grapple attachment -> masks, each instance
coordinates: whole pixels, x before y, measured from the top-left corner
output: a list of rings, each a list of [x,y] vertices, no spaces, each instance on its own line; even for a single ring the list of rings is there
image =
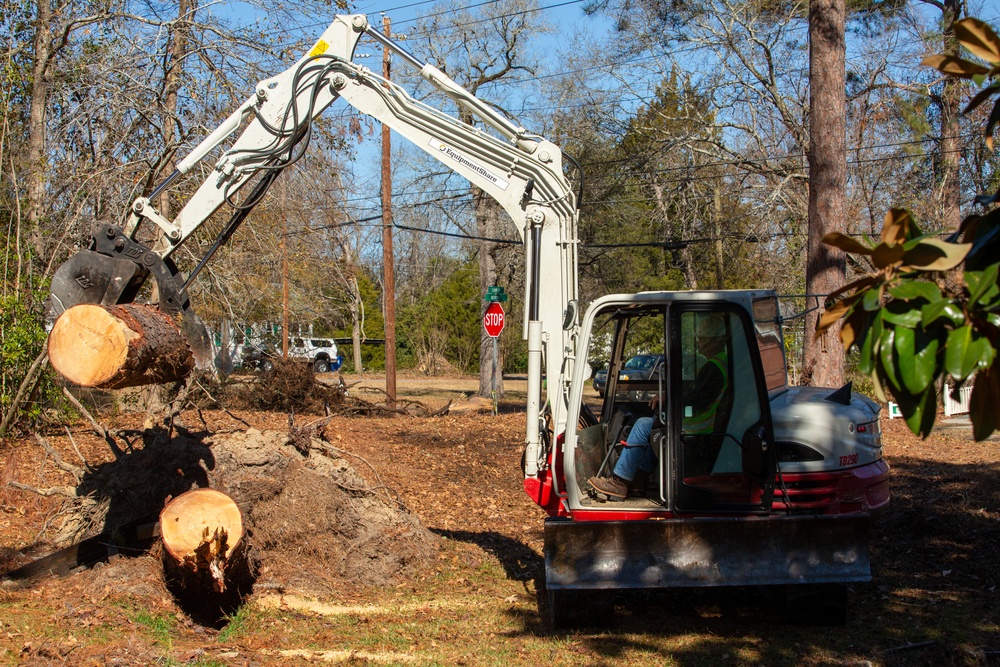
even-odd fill
[[[184,284],[177,269],[170,260],[165,260],[148,248],[127,237],[118,226],[101,223],[95,232],[88,249],[77,252],[58,268],[52,279],[49,316],[53,321],[66,310],[78,304],[114,305],[133,302],[148,277],[152,275],[157,285],[159,309],[173,316],[189,344],[197,366],[206,368],[212,365],[212,346],[207,331],[191,308]]]

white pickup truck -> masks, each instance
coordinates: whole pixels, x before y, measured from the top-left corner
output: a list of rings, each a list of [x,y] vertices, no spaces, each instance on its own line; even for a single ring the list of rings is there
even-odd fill
[[[294,359],[307,360],[311,365],[314,371],[318,373],[323,373],[339,369],[343,362],[343,357],[339,355],[338,349],[334,340],[319,338],[292,338],[289,342],[289,357]]]

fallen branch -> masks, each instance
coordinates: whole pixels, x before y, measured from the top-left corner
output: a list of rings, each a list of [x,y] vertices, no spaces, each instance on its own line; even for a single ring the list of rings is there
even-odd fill
[[[921,642],[911,643],[887,649],[886,653],[893,653],[923,648],[934,645],[936,642],[934,639]]]
[[[427,415],[429,417],[433,417],[440,416],[444,415],[448,413],[452,405],[452,401],[450,399],[447,404],[443,407]]]
[[[64,385],[63,393],[80,413],[88,420],[96,434],[102,437],[107,443],[117,459],[124,455],[125,451],[121,449],[111,435],[109,430],[97,422],[96,420],[78,399]]]
[[[89,472],[93,472],[94,469],[82,454],[68,426],[64,425],[64,429],[71,444],[77,456],[86,467]]]
[[[208,397],[212,401],[217,405],[229,416],[233,419],[243,424],[249,428],[252,426],[249,423],[235,415],[231,412],[219,401],[199,382],[196,379],[195,382]],[[200,416],[200,409],[199,414]]]
[[[84,473],[83,469],[64,461],[60,453],[52,447],[44,437],[37,433],[34,433],[36,440],[54,460],[58,468],[72,475],[78,484],[81,481]]]
[[[45,497],[50,497],[59,496],[77,499],[76,488],[69,486],[47,487],[36,487],[11,480],[7,482],[7,486],[20,490],[32,492]]]

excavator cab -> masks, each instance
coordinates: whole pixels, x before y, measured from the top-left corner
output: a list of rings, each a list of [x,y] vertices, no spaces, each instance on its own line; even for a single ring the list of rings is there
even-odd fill
[[[758,380],[761,376],[751,322],[739,309],[703,304],[696,307],[639,304],[609,309],[607,316],[614,329],[608,386],[601,412],[600,463],[595,476],[610,476],[632,427],[640,418],[652,419],[650,442],[657,459],[656,470],[644,489],[632,488],[625,506],[652,511],[700,512],[761,511],[770,506],[775,463],[766,444],[772,441],[766,387]],[[627,361],[641,357],[663,359],[653,373],[643,373]],[[591,490],[586,504],[597,509],[610,501]],[[576,476],[581,483],[585,478],[586,469]]]
[[[764,293],[748,291],[723,292],[669,292],[606,296],[593,302],[583,320],[581,349],[610,352],[608,383],[598,422],[566,433],[561,449],[552,449],[550,461],[556,472],[553,487],[561,492],[560,511],[545,521],[546,583],[553,622],[567,621],[580,606],[576,598],[583,592],[610,589],[776,585],[796,588],[832,585],[842,592],[844,583],[869,581],[868,515],[805,515],[774,508],[773,496],[779,476],[766,373],[762,361],[760,338],[774,333],[756,323],[754,304]],[[650,486],[617,502],[587,491],[590,476],[611,474],[621,450],[620,442],[629,425],[643,418],[652,418],[650,443],[657,460]],[[664,355],[663,371],[648,377],[634,377],[623,369],[626,360],[637,354]],[[583,372],[574,377],[569,395],[569,421],[575,423],[583,399]],[[833,599],[841,617],[847,603],[840,594]]]

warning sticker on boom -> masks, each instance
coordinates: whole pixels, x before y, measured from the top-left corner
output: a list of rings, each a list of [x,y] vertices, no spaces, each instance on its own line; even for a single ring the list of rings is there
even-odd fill
[[[453,161],[474,172],[487,179],[497,187],[502,190],[506,190],[509,185],[509,182],[494,172],[479,164],[457,150],[438,140],[432,139],[429,143],[430,146]]]
[[[308,53],[306,57],[313,57],[324,54],[329,49],[329,45],[325,40],[320,39]]]

